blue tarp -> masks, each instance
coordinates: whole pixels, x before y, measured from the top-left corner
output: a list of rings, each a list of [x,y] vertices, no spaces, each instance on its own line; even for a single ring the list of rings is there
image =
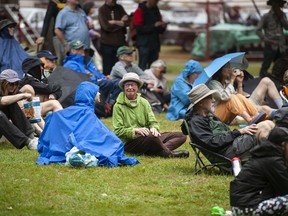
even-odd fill
[[[0,35],[0,72],[1,72],[6,69],[11,69],[15,70],[18,74],[19,78],[22,79],[23,77],[22,64],[23,60],[29,57],[29,56],[20,45],[18,41],[13,37],[15,36],[11,36],[8,31],[8,26],[1,30]]]
[[[127,158],[124,154],[124,145],[120,139],[106,126],[102,123],[94,113],[94,99],[99,89],[97,85],[90,82],[83,82],[77,87],[75,98],[75,105],[56,112],[47,117],[44,129],[39,139],[38,150],[40,155],[36,163],[38,164],[65,163],[66,160],[65,153],[71,150],[71,148],[75,146],[80,150],[95,156],[97,157],[99,166],[105,166],[112,167],[120,165],[135,165],[140,162],[134,158]]]

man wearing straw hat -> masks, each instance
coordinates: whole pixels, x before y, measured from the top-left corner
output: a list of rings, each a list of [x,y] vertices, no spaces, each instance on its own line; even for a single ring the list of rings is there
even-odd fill
[[[232,132],[229,127],[218,119],[215,115],[213,115],[215,101],[212,95],[218,92],[215,90],[211,90],[204,84],[200,84],[192,89],[188,94],[191,103],[188,108],[188,112],[185,118],[188,124],[190,133],[195,143],[202,146],[207,149],[218,153],[232,159],[232,158],[236,156],[244,159],[250,156],[249,150],[256,145],[259,139],[265,138],[274,126],[273,122],[269,120],[264,121],[257,124],[253,124],[240,129],[234,129]],[[182,127],[183,133],[184,131]]]
[[[112,120],[115,133],[125,144],[124,146],[124,150],[129,153],[143,155],[158,156],[166,158],[183,157],[187,158],[189,156],[189,152],[185,150],[173,151],[185,143],[187,137],[180,132],[169,132],[159,133],[159,124],[154,115],[151,107],[148,101],[139,95],[138,90],[143,86],[143,82],[136,73],[126,73],[120,81],[119,86],[123,91],[119,95],[113,109],[113,113]]]

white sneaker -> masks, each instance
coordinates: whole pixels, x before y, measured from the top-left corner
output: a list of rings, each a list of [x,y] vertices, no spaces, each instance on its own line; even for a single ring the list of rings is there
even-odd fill
[[[29,143],[27,144],[27,148],[30,150],[37,150],[38,144],[38,138],[34,137],[36,138],[31,139]]]

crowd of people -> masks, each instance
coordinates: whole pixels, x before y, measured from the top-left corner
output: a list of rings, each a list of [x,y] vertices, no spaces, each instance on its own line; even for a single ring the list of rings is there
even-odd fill
[[[65,163],[66,155],[73,147],[97,157],[99,166],[115,167],[121,165],[135,166],[139,161],[133,157],[126,157],[125,153],[137,156],[142,155],[169,158],[189,158],[189,151],[181,149],[186,141],[186,135],[190,134],[194,142],[209,150],[229,158],[238,157],[247,162],[230,186],[231,207],[235,215],[261,215],[271,211],[276,214],[288,213],[288,190],[287,186],[288,174],[288,130],[283,119],[279,122],[275,121],[285,110],[288,99],[288,68],[282,39],[278,40],[283,33],[283,28],[288,27],[287,19],[282,10],[285,1],[270,0],[266,2],[273,7],[260,23],[257,32],[266,44],[264,51],[264,60],[258,82],[253,91],[249,94],[243,90],[248,72],[244,57],[236,64],[229,60],[213,70],[207,81],[199,84],[199,78],[206,72],[198,61],[192,59],[188,60],[170,88],[165,77],[168,67],[165,61],[159,59],[160,46],[159,35],[165,31],[167,23],[163,22],[157,4],[159,0],[149,0],[141,2],[132,16],[128,15],[123,7],[114,0],[107,0],[99,9],[100,32],[95,31],[91,17],[95,7],[92,1],[86,1],[80,6],[79,0],[67,0],[65,6],[63,1],[49,3],[41,37],[36,41],[40,45],[47,40],[47,30],[53,16],[55,20],[53,39],[54,48],[46,48],[37,52],[36,56],[29,56],[14,37],[16,23],[10,20],[0,20],[0,45],[4,47],[5,52],[0,55],[0,116],[2,123],[0,127],[0,135],[4,135],[8,141],[18,149],[25,147],[39,152],[38,164]],[[50,80],[57,67],[62,66],[67,69],[67,77],[73,71],[86,77],[85,81],[80,81],[74,92],[70,92],[74,99],[74,105],[62,108],[61,99],[65,87]],[[155,114],[165,112],[168,121],[185,120],[188,124],[188,130],[182,126],[180,132],[168,131],[162,133]],[[102,99],[105,103],[105,108],[112,117],[113,131],[103,124],[95,109]],[[136,48],[129,47],[126,40],[127,27],[132,21],[137,31]],[[33,101],[35,97],[39,97],[41,118],[36,122],[30,121],[35,113]],[[244,121],[247,126],[231,130],[230,125],[237,124],[239,119]],[[32,110],[29,116],[25,110],[25,102],[31,102]],[[267,77],[267,69],[274,62],[271,76]],[[277,45],[271,37],[272,32],[277,33]],[[209,161],[218,162],[213,156],[205,155]],[[139,63],[133,62],[135,53],[139,55]],[[97,55],[98,51],[102,60],[98,62]],[[215,58],[211,65],[220,60]],[[99,39],[99,43],[91,42]]]

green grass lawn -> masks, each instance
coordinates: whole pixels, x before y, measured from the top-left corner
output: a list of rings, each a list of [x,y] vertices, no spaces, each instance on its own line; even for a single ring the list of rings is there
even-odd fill
[[[10,144],[0,143],[0,215],[19,215],[23,216],[38,215],[133,215],[196,215],[210,215],[210,209],[215,206],[220,206],[229,210],[229,183],[234,177],[219,175],[215,172],[206,172],[199,175],[193,175],[194,156],[188,141],[180,148],[189,150],[191,156],[187,159],[164,159],[157,157],[153,158],[144,156],[138,157],[141,163],[133,167],[102,168],[76,169],[59,165],[39,166],[35,164],[38,153],[27,149],[17,150]],[[161,131],[180,131],[181,121],[167,121],[164,114],[159,114],[157,118],[161,125]],[[167,59],[169,73],[176,75],[182,70],[189,56],[186,57],[176,63]],[[255,76],[259,68],[260,63],[251,63],[248,70]],[[112,130],[112,119],[108,118],[102,121]],[[202,66],[206,66],[208,62],[203,62]]]
[[[218,175],[213,172],[208,172],[195,176],[193,174],[194,156],[187,141],[181,149],[189,150],[191,155],[188,159],[164,159],[157,157],[153,158],[144,156],[138,157],[141,163],[133,167],[104,168],[99,167],[86,169],[76,169],[58,165],[39,166],[35,164],[38,153],[27,149],[17,150],[10,144],[4,143],[0,144],[0,168],[1,172],[0,197],[0,215],[126,215],[209,215],[212,207],[217,205],[229,209],[229,183],[234,177]],[[180,131],[180,121],[167,121],[164,114],[159,114],[157,118],[161,124],[162,131]],[[111,128],[111,118],[102,121]]]

